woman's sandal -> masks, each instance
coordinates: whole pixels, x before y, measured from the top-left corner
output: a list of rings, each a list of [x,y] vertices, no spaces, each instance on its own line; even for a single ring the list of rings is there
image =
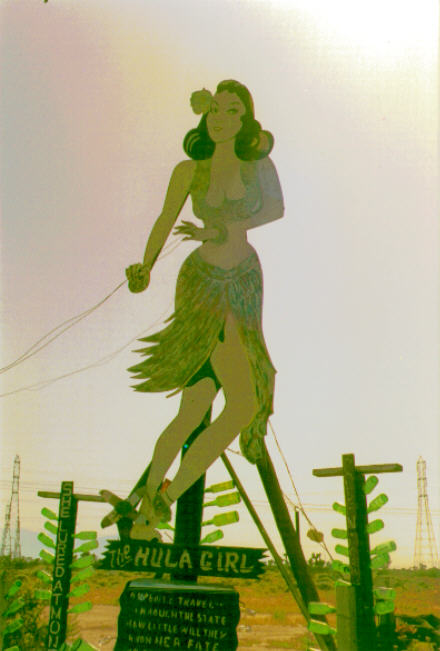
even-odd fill
[[[156,539],[161,540],[161,536],[155,527],[161,522],[169,522],[172,516],[170,506],[171,501],[166,497],[166,491],[158,491],[152,501],[145,493],[139,512],[139,517],[131,529],[130,536],[133,539],[148,540]]]

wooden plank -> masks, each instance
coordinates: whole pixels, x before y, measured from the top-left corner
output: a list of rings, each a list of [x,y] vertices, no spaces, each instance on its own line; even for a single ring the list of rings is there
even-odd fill
[[[380,464],[365,466],[356,466],[356,470],[363,474],[375,474],[395,472],[401,472],[404,467],[400,464],[394,463],[396,464]],[[344,472],[342,467],[337,468],[333,468],[313,469],[312,474],[317,477],[324,477],[343,476]]]
[[[297,534],[290,517],[275,470],[267,450],[264,445],[264,457],[256,463],[266,494],[293,573],[304,601],[307,605],[311,601],[319,601],[319,595],[309,573],[307,564]],[[335,649],[335,643],[331,635],[322,636],[316,635],[317,640],[324,651],[330,651]],[[325,620],[325,616],[315,618]]]
[[[291,593],[307,621],[310,619],[307,607],[290,573],[287,569],[277,551],[263,524],[251,502],[230,461],[224,452],[221,456],[223,462],[235,484],[245,505],[246,506],[273,558]]]
[[[356,631],[356,613],[355,590],[354,586],[348,583],[341,581],[337,581],[336,586],[337,629],[337,635],[338,647],[343,651],[358,651]]]
[[[355,589],[355,594],[357,641],[359,651],[373,651],[375,647],[375,629],[372,578],[370,564],[369,538],[367,530],[368,523],[366,497],[363,491],[364,477],[356,467],[353,453],[342,456],[344,475],[344,485],[350,571],[351,582]]]

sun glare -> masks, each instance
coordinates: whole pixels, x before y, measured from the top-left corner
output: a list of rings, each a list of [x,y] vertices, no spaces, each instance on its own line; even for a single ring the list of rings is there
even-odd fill
[[[406,55],[414,48],[429,55],[436,46],[438,27],[438,4],[436,0],[368,0],[335,0],[331,2],[325,0],[275,0],[274,5],[289,11],[304,13],[320,32],[320,36],[326,40],[357,51],[363,56],[378,58],[387,57],[391,59]]]

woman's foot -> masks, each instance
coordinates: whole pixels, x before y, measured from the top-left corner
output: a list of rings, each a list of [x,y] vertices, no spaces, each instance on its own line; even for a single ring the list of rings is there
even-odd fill
[[[152,501],[146,493],[144,496],[139,511],[139,517],[135,522],[131,530],[130,535],[132,539],[145,540],[162,539],[156,528],[159,523],[164,522],[169,522],[171,519],[171,508],[170,510],[171,501],[168,497],[165,490],[164,492],[158,491]]]

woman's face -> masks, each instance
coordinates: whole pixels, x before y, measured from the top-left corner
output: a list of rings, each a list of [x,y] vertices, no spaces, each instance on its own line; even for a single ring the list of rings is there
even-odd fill
[[[219,143],[234,139],[242,127],[242,118],[245,113],[245,107],[237,94],[226,91],[222,91],[214,96],[212,101],[210,110],[207,116],[207,127],[209,136],[215,143]]]

